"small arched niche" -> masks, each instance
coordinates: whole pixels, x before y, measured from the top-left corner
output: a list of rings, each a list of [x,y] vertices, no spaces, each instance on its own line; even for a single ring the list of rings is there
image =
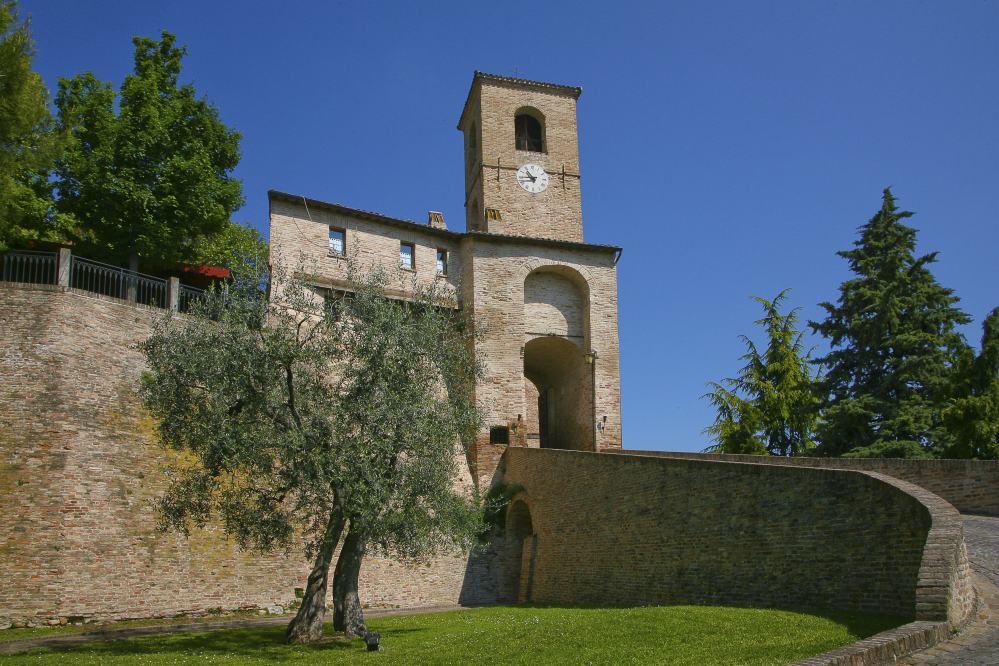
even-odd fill
[[[516,498],[507,511],[504,545],[505,555],[503,585],[500,594],[502,602],[513,603],[530,601],[533,581],[532,561],[536,544],[534,528],[530,510],[526,502]]]
[[[515,146],[517,150],[541,153],[547,153],[545,117],[537,108],[524,106],[515,112]]]

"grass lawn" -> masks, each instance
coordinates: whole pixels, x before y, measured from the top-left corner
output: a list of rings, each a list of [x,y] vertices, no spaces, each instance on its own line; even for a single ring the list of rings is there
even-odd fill
[[[431,614],[375,618],[369,621],[369,631],[380,632],[384,651],[367,653],[362,640],[328,640],[309,646],[283,646],[284,626],[163,636],[44,649],[0,657],[0,664],[70,665],[75,664],[289,664],[371,664],[388,665],[507,664],[536,666],[558,664],[778,665],[824,652],[903,624],[903,619],[855,613],[806,614],[785,611],[708,607],[577,608],[573,607],[516,606],[486,608]]]

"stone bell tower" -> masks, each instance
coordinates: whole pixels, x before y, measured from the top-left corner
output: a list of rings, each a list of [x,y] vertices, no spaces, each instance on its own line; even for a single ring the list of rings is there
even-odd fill
[[[557,85],[485,74],[477,71],[458,126],[465,138],[465,199],[467,231],[583,242],[576,106],[582,88]]]

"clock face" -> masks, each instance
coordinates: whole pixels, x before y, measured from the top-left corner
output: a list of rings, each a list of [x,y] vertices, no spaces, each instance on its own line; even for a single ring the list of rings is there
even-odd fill
[[[542,192],[547,188],[549,179],[548,175],[542,167],[534,164],[526,164],[517,171],[517,181],[524,190],[531,193],[538,193]]]

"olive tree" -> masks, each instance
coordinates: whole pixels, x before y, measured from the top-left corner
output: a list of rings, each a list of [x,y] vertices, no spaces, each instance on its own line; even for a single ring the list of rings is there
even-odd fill
[[[482,506],[473,488],[458,483],[465,450],[482,423],[473,401],[473,386],[483,372],[473,350],[474,327],[457,305],[459,295],[442,281],[394,285],[392,293],[409,293],[407,299],[389,299],[387,289],[394,276],[381,269],[361,270],[349,262],[347,290],[331,292],[317,288],[305,269],[276,277],[270,300],[252,288],[236,294],[214,291],[187,317],[166,318],[143,345],[150,369],[143,379],[142,396],[157,421],[162,444],[189,452],[192,464],[179,470],[159,504],[161,528],[188,531],[217,518],[241,547],[265,551],[302,541],[313,566],[299,611],[288,627],[288,642],[310,642],[322,637],[329,574],[338,543],[342,543],[333,576],[334,627],[350,635],[366,632],[356,587],[362,559],[371,550],[418,560],[443,551],[469,547],[482,527]]]

